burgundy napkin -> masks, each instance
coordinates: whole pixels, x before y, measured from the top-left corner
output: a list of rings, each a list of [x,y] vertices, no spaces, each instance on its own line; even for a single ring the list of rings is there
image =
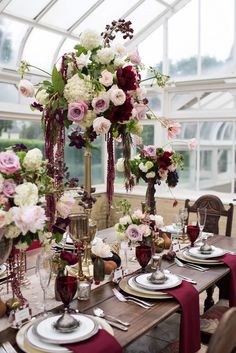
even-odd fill
[[[175,288],[165,290],[165,292],[171,295],[178,301],[180,305],[182,310],[180,328],[180,334],[179,353],[193,353],[197,352],[200,348],[201,344],[200,333],[200,322],[199,299],[199,294],[192,284],[183,280],[180,286]]]
[[[232,308],[232,306],[236,306],[236,256],[231,254],[225,254],[225,255],[215,258],[220,261],[221,261],[230,268],[230,272],[229,289],[229,304]]]
[[[123,351],[122,348],[116,339],[106,331],[104,329],[100,329],[96,335],[89,339],[78,343],[70,344],[64,344],[63,346],[72,351],[76,353],[106,353],[104,352],[120,353]]]

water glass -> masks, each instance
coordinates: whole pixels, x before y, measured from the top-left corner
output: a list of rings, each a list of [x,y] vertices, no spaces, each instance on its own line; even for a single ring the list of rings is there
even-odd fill
[[[91,288],[91,283],[88,281],[78,281],[78,299],[81,300],[88,300],[90,298]]]
[[[39,277],[40,281],[40,285],[43,291],[43,313],[44,317],[47,313],[46,306],[46,291],[49,285],[51,279],[52,271],[52,259],[51,254],[44,251],[39,254],[38,255],[36,261],[36,273]]]
[[[205,226],[206,219],[207,215],[207,209],[205,208],[198,208],[197,211],[197,215],[198,225],[200,230],[200,234],[199,238],[202,239],[202,233]]]

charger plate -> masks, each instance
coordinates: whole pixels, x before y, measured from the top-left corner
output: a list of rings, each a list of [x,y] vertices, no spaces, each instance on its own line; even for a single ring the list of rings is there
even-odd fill
[[[155,291],[160,290],[177,287],[177,286],[181,284],[182,280],[180,278],[173,274],[165,274],[166,278],[166,280],[164,283],[160,284],[155,284],[149,281],[149,279],[151,275],[151,273],[143,273],[145,274],[138,275],[134,277],[133,276],[133,280],[137,286],[148,290],[152,290]]]
[[[31,326],[37,321],[31,321],[20,328],[20,329],[17,333],[16,338],[16,342],[20,349],[26,353],[44,353],[48,352],[53,353],[53,352],[58,353],[70,353],[71,351],[65,348],[58,345],[50,344],[48,342],[47,346],[50,345],[48,350],[45,351],[45,350],[34,347],[29,344],[25,338],[26,338],[26,333],[30,326]],[[105,330],[114,337],[114,332],[112,328],[104,319],[96,317],[93,318],[98,322],[99,326],[99,327]],[[51,346],[56,349],[54,351],[51,350]]]
[[[121,289],[128,294],[130,294],[139,297],[149,299],[170,299],[174,297],[162,292],[154,292],[144,289],[138,287],[133,285],[135,283],[134,282],[130,285],[131,282],[128,283],[129,279],[130,280],[132,279],[123,278],[119,283],[119,285],[120,289]],[[132,288],[131,286],[132,284]]]
[[[212,249],[211,253],[207,254],[205,254],[201,253],[200,248],[202,247],[193,247],[188,250],[189,255],[195,258],[200,259],[207,259],[216,258],[222,256],[226,253],[226,250],[214,246],[210,246],[212,247]]]
[[[206,265],[222,265],[223,263],[222,261],[210,259],[198,259],[193,257],[188,254],[188,250],[185,250],[181,252],[180,251],[176,253],[177,258],[181,259],[179,260],[185,260],[183,261],[187,262]]]
[[[59,344],[63,344],[76,343],[87,339],[93,336],[97,333],[99,328],[98,324],[94,318],[94,317],[89,316],[81,314],[73,314],[72,316],[81,324],[75,330],[69,333],[64,333],[57,331],[54,327],[54,325],[61,316],[62,315],[58,315],[50,316],[45,319],[40,320],[27,331],[26,336],[31,343],[34,344],[35,333],[40,340],[48,343]]]

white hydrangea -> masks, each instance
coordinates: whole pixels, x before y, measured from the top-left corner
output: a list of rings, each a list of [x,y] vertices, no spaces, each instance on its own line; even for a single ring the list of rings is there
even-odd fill
[[[36,185],[32,183],[28,182],[23,183],[25,184],[21,184],[17,186],[15,190],[16,194],[14,198],[14,201],[15,205],[20,206],[29,206],[36,205],[38,201],[38,189]]]
[[[119,223],[123,225],[130,224],[132,223],[132,219],[131,218],[129,215],[126,215],[124,216],[119,219]]]
[[[102,38],[99,33],[93,30],[88,29],[84,31],[83,31],[80,36],[80,41],[81,45],[87,49],[91,50],[97,47],[101,44]]]
[[[76,102],[80,100],[87,102],[89,101],[92,95],[92,87],[89,81],[82,79],[77,75],[79,74],[76,74],[70,78],[65,86],[64,91],[64,96],[66,100],[70,103]]]
[[[16,238],[20,235],[21,231],[18,227],[12,224],[13,225],[9,225],[6,230],[5,236],[6,238],[10,238],[11,239]]]
[[[102,239],[99,238],[95,238],[92,244],[92,253],[103,258],[112,257],[112,253],[111,250],[110,245],[104,243]]]
[[[111,48],[106,48],[108,47],[100,49],[97,52],[97,61],[101,63],[102,64],[109,64],[114,58],[115,54],[113,49]]]
[[[37,148],[35,148],[33,149],[28,151],[24,159],[23,164],[27,171],[34,171],[38,170],[41,166],[43,157],[41,150]]]
[[[145,165],[143,165],[145,164],[141,162],[139,165],[139,169],[143,172],[146,173],[148,171],[148,167]]]

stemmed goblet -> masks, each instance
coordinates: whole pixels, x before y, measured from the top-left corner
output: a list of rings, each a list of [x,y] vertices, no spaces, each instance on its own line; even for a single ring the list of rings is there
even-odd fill
[[[77,278],[73,276],[64,275],[56,278],[56,288],[59,295],[64,305],[64,311],[63,315],[59,318],[55,324],[55,328],[59,331],[64,332],[71,332],[76,329],[79,325],[79,321],[69,314],[69,307],[70,303],[74,297],[77,290]]]
[[[197,211],[197,216],[198,226],[200,230],[199,240],[200,238],[200,241],[203,237],[202,236],[203,228],[204,230],[207,214],[207,209],[205,208],[198,208]]]
[[[46,303],[46,292],[49,285],[52,273],[52,261],[51,254],[44,251],[40,253],[39,253],[36,260],[36,273],[39,277],[40,281],[40,285],[43,291],[43,316],[47,316]]]
[[[183,242],[185,239],[185,224],[188,217],[188,212],[187,208],[183,208],[179,210],[179,216],[182,224],[183,238]]]

